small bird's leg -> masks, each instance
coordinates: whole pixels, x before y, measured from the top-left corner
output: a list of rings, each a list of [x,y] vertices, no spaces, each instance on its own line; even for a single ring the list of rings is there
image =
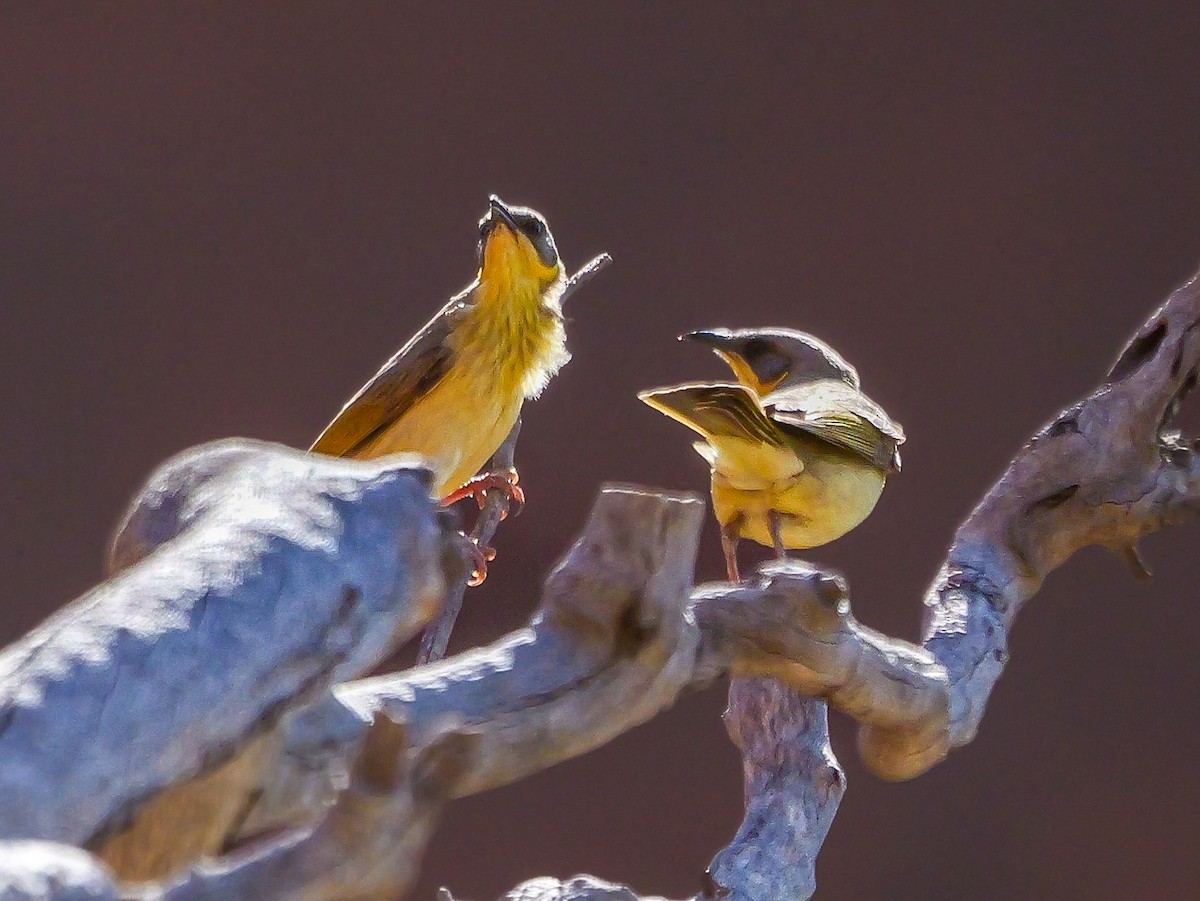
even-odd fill
[[[442,499],[442,505],[447,506],[472,496],[481,510],[484,506],[489,491],[501,491],[506,495],[507,499],[516,503],[517,507],[514,515],[518,515],[525,505],[525,494],[519,483],[519,474],[514,466],[503,472],[488,472],[475,476],[464,485]],[[507,504],[502,512],[501,519],[508,518]]]
[[[737,548],[739,540],[739,532],[741,521],[741,516],[736,516],[728,522],[721,525],[721,542],[724,553],[727,571],[727,577],[729,581],[734,582],[740,581],[737,557]]]
[[[782,522],[782,516],[777,510],[770,510],[767,516],[768,525],[773,541],[776,558],[781,560],[786,558],[786,549],[784,545],[781,532]]]
[[[467,551],[472,560],[472,574],[466,585],[470,587],[476,587],[480,585],[486,580],[488,573],[487,564],[496,558],[496,550],[481,543],[475,538],[465,533],[459,532],[466,539]]]

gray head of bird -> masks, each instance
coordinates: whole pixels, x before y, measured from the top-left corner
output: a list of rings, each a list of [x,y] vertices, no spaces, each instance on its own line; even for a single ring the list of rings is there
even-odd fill
[[[479,225],[478,259],[481,281],[532,279],[541,285],[549,285],[562,277],[563,271],[556,246],[545,219],[541,214],[531,208],[507,204],[495,195],[490,195],[489,208]]]
[[[860,387],[858,374],[852,366],[826,343],[808,333],[781,327],[736,329],[718,328],[696,330],[680,336],[680,340],[693,340],[707,345],[730,366],[739,381],[762,396],[777,389],[824,379],[836,379],[856,389]]]

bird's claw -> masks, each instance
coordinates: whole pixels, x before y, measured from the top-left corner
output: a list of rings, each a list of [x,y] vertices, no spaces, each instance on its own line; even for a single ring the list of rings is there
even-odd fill
[[[480,510],[484,507],[490,491],[500,491],[505,495],[506,503],[501,512],[501,521],[509,516],[509,502],[515,502],[516,508],[513,515],[519,515],[525,504],[525,494],[519,483],[519,473],[514,467],[505,472],[491,472],[478,475],[443,500],[443,504],[447,505],[455,503],[468,497],[474,497]]]
[[[467,550],[472,560],[472,574],[467,583],[469,587],[476,587],[480,585],[486,580],[488,573],[487,564],[496,558],[496,549],[480,544],[478,540],[463,533],[463,537],[467,539]]]

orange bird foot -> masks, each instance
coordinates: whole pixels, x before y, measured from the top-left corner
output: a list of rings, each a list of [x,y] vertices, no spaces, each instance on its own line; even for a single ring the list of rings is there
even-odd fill
[[[464,533],[460,533],[467,541],[467,550],[472,559],[472,574],[466,585],[470,587],[480,586],[486,580],[488,573],[488,563],[496,558],[495,549],[479,543],[478,540]]]
[[[442,504],[447,506],[472,496],[481,510],[484,506],[490,491],[501,491],[505,496],[507,501],[501,515],[502,520],[507,518],[509,511],[507,502],[515,502],[517,506],[514,515],[519,515],[525,504],[525,493],[519,485],[519,473],[514,467],[506,472],[491,472],[476,476],[442,500]]]

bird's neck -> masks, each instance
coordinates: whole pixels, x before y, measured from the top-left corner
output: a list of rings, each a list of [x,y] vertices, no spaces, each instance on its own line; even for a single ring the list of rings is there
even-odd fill
[[[517,392],[523,397],[537,396],[550,378],[569,357],[565,349],[565,337],[557,298],[565,281],[561,278],[547,285],[529,277],[510,277],[480,280],[474,292],[471,322],[465,340],[476,351],[470,356],[486,369],[501,389]]]
[[[553,286],[544,286],[536,278],[504,269],[485,278],[481,275],[474,292],[474,301],[477,307],[488,310],[489,315],[497,317],[528,318],[536,314],[545,302],[543,298]]]

